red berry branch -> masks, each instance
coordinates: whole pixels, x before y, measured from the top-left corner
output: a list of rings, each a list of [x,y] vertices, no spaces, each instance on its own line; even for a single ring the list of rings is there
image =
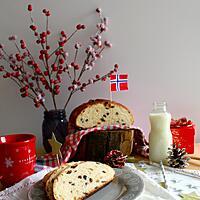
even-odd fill
[[[83,76],[86,72],[91,70],[95,67],[96,61],[102,58],[102,55],[105,49],[113,46],[109,41],[103,39],[103,33],[107,31],[108,27],[108,19],[102,16],[102,11],[98,8],[95,10],[99,17],[100,21],[96,26],[96,31],[93,36],[90,37],[90,45],[84,48],[81,43],[77,42],[74,45],[74,56],[72,61],[69,60],[68,53],[65,49],[65,47],[69,40],[72,39],[75,34],[86,28],[85,24],[77,24],[74,31],[68,35],[64,30],[60,31],[60,35],[55,48],[52,48],[49,43],[51,32],[49,28],[49,17],[51,16],[51,12],[46,9],[41,10],[46,20],[44,30],[40,31],[37,26],[32,15],[33,7],[29,4],[27,9],[30,15],[31,24],[29,26],[34,36],[36,44],[38,45],[38,57],[33,56],[30,49],[24,39],[18,41],[16,35],[9,36],[8,38],[14,45],[16,49],[16,53],[9,54],[3,44],[0,44],[0,59],[3,63],[0,67],[0,72],[4,78],[8,78],[15,82],[19,88],[20,93],[22,97],[29,97],[37,108],[41,106],[47,111],[49,111],[45,105],[45,98],[47,91],[50,93],[53,103],[55,109],[57,109],[56,96],[60,94],[60,89],[62,82],[62,76],[67,75],[70,82],[68,89],[69,95],[64,106],[65,110],[73,94],[79,91],[84,91],[90,85],[100,81],[105,81],[113,73],[117,72],[118,68],[117,64],[114,65],[114,69],[103,75],[97,75],[94,77],[89,78],[84,83]],[[85,52],[85,58],[82,64],[77,62],[80,50]]]

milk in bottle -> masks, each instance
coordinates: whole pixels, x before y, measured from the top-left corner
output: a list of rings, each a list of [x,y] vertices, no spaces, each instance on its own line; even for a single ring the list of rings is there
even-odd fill
[[[164,102],[159,103],[155,102],[154,105],[153,109],[149,116],[150,119],[151,129],[149,136],[149,157],[150,161],[154,162],[158,162],[162,161],[166,164],[167,164],[168,150],[169,152],[168,148],[170,148],[172,144],[172,135],[170,129],[171,115],[170,113],[166,111],[166,103]]]

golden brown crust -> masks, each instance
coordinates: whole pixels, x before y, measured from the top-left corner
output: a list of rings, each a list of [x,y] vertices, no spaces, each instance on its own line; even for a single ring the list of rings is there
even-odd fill
[[[122,107],[125,109],[131,114],[130,110],[125,106],[117,102],[108,100],[106,99],[98,99],[94,100],[90,100],[86,103],[84,103],[79,106],[73,110],[69,118],[68,128],[71,129],[71,128],[73,129],[77,129],[81,128],[77,126],[76,123],[76,119],[79,114],[85,109],[95,104],[101,103],[106,105],[107,103],[108,107],[111,103]]]
[[[51,175],[55,170],[52,171],[48,173],[44,176],[42,181],[45,187],[47,181]]]

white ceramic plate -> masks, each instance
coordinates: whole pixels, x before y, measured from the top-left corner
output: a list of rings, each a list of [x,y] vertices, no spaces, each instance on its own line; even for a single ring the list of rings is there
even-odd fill
[[[123,169],[115,169],[116,173],[116,177],[111,183],[88,198],[86,199],[89,200],[131,200],[135,199],[139,196],[140,196],[144,188],[144,184],[142,179],[138,176],[134,170],[128,167],[124,167]],[[29,189],[28,196],[29,200],[43,200],[47,199],[44,192],[42,182],[40,181],[36,183]]]

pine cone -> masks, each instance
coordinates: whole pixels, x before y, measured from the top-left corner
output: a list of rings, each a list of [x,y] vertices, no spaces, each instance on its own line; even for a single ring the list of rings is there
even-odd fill
[[[173,143],[172,148],[169,148],[169,152],[168,161],[169,166],[175,168],[184,168],[188,166],[189,165],[188,162],[190,159],[187,155],[186,157],[187,151],[186,153],[185,148],[179,148],[180,145],[176,146],[176,144],[174,144]]]
[[[127,156],[124,156],[122,152],[118,150],[113,150],[109,152],[108,152],[104,159],[104,163],[114,168],[120,168],[124,167],[126,159]]]

